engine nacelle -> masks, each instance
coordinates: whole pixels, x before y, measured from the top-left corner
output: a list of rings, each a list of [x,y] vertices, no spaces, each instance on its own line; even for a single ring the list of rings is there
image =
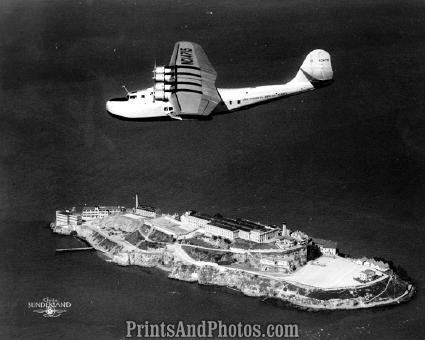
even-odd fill
[[[154,86],[154,90],[157,91],[172,91],[174,88],[173,84],[169,84],[162,82],[156,82]]]
[[[155,90],[154,92],[154,96],[155,100],[162,101],[169,101],[171,94],[170,92],[167,92],[163,90]]]
[[[174,78],[173,74],[159,73],[155,73],[154,78],[155,81],[164,82],[171,82],[175,79]]]
[[[154,68],[154,73],[157,74],[162,74],[173,73],[173,67],[165,66],[158,66]]]
[[[159,66],[155,67],[153,71],[155,75],[158,74],[164,74],[165,72],[165,66]]]
[[[171,93],[175,88],[175,84],[173,83],[174,77],[174,67],[158,66],[154,68],[154,75],[153,79],[155,80],[154,89],[154,99],[161,101],[167,101],[171,98]]]

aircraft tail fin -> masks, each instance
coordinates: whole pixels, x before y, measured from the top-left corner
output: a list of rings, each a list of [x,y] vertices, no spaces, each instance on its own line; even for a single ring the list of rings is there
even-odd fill
[[[300,68],[298,73],[294,80],[303,81],[308,80],[314,87],[322,86],[327,84],[333,80],[333,72],[331,62],[331,58],[329,53],[321,49],[317,49],[312,51],[308,54]]]

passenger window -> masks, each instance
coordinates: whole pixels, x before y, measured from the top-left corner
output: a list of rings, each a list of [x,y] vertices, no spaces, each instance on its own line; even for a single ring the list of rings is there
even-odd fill
[[[168,111],[168,107],[164,107],[164,111]]]
[[[239,100],[238,99],[237,104],[240,104],[241,101]]]
[[[136,97],[137,96],[133,95],[128,98],[132,99],[135,99]]]
[[[141,98],[145,98],[145,95],[141,95]]]
[[[168,107],[169,111],[172,111],[173,109],[173,107]]]
[[[229,101],[229,104],[232,104],[232,101]]]

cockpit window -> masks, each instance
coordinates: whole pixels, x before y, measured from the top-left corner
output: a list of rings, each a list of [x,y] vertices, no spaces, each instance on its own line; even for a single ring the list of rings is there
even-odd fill
[[[128,99],[134,99],[138,96],[134,95],[132,95],[128,97],[130,98]]]

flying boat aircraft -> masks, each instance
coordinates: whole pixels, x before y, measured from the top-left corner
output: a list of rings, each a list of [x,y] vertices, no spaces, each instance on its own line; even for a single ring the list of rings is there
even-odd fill
[[[110,114],[130,119],[165,117],[181,120],[185,117],[205,117],[215,113],[234,111],[283,97],[308,91],[331,84],[333,77],[330,54],[324,50],[318,49],[311,51],[307,56],[293,79],[285,84],[230,89],[216,88],[215,83],[217,74],[201,46],[193,42],[181,41],[175,44],[171,59],[167,66],[155,66],[153,72],[154,86],[143,90],[128,92],[126,97],[110,99],[106,104],[106,109]]]

